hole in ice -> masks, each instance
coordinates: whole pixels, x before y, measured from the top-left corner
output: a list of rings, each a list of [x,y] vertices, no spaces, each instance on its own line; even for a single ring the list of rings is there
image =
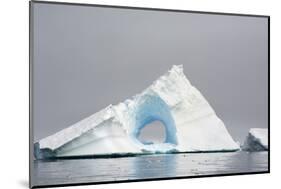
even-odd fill
[[[169,107],[159,96],[153,95],[146,95],[144,96],[143,96],[139,99],[137,108],[134,110],[133,115],[135,115],[135,125],[133,130],[132,131],[132,136],[136,139],[141,143],[143,143],[140,139],[139,137],[142,130],[150,124],[157,121],[162,123],[159,125],[161,125],[165,128],[164,132],[165,136],[164,135],[165,140],[159,143],[168,143],[177,145],[176,127]],[[152,141],[146,141],[145,139],[145,142],[154,142]]]
[[[138,138],[143,144],[154,144],[165,143],[166,136],[166,132],[165,127],[162,123],[163,122],[158,121],[154,121],[144,126],[140,131]]]

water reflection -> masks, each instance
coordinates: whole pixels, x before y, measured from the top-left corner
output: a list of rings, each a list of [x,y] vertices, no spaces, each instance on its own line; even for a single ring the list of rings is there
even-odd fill
[[[177,162],[178,156],[171,154],[163,155],[165,156],[158,154],[160,155],[150,156],[144,156],[141,158],[136,158],[132,161],[132,165],[133,165],[131,169],[134,171],[134,177],[137,178],[143,178],[141,179],[148,178],[171,177],[174,177],[176,174]]]
[[[35,185],[66,184],[73,183],[98,182],[109,181],[142,179],[154,178],[177,177],[185,176],[208,175],[231,173],[239,173],[264,171],[268,171],[268,152],[246,153],[248,152],[236,152],[232,153],[203,153],[167,154],[152,155],[132,157],[115,158],[95,159],[78,159],[70,160],[34,161],[33,181]]]

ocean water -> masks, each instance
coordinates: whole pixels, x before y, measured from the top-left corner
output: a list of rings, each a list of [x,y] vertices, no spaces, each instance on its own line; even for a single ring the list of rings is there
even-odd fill
[[[32,183],[37,186],[40,185],[55,185],[60,184],[83,183],[95,182],[116,181],[143,179],[150,179],[172,177],[197,176],[221,174],[238,173],[263,172],[268,171],[268,152],[246,152],[241,151],[237,152],[213,153],[192,153],[170,154],[164,154],[137,156],[133,157],[105,158],[73,159],[45,160],[34,160],[34,165]]]

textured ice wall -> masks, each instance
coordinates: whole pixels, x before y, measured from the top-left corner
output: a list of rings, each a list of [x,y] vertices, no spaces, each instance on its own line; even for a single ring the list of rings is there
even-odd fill
[[[168,72],[157,80],[149,87],[139,94],[130,99],[116,105],[111,105],[87,118],[55,134],[41,140],[35,144],[35,158],[74,156],[139,153],[174,152],[224,151],[231,151],[238,150],[239,146],[232,139],[223,123],[217,116],[212,108],[206,100],[196,88],[192,86],[184,75],[182,66],[174,66]],[[151,122],[156,120],[161,121],[165,127],[166,135],[165,143],[160,144],[143,144],[138,140],[138,136],[142,128]]]

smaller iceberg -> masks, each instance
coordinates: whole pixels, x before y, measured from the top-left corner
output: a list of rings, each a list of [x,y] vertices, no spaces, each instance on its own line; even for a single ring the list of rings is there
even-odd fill
[[[268,129],[264,128],[251,128],[246,138],[242,147],[243,150],[248,151],[267,151],[268,149]]]

